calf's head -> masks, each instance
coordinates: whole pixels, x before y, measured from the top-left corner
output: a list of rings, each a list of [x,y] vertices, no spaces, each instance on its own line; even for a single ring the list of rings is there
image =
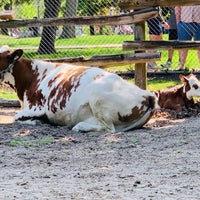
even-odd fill
[[[187,76],[181,75],[179,76],[180,80],[184,83],[183,90],[183,91],[186,95],[186,97],[190,100],[195,96],[196,96],[200,97],[200,83],[194,74],[191,74]]]

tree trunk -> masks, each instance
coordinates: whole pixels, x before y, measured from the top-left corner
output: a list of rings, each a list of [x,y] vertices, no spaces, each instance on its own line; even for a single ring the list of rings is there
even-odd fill
[[[43,28],[42,37],[40,43],[39,50],[38,48],[38,53],[43,54],[47,54],[56,53],[55,45],[54,44],[56,36],[56,32],[57,28],[56,26],[47,27],[49,26]],[[46,0],[44,1],[45,7],[44,18],[54,18],[58,17],[58,15],[61,3],[61,0]]]
[[[76,16],[77,12],[78,0],[66,0],[66,4],[65,17],[69,17]],[[63,26],[63,30],[61,35],[60,38],[74,38],[76,37],[75,30],[75,26]]]
[[[91,25],[89,26],[90,30],[90,35],[95,35],[95,30],[93,25]]]

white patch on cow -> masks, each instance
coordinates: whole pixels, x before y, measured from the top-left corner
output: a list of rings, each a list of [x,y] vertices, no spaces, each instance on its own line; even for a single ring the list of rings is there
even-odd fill
[[[31,62],[32,66],[33,71],[34,70],[38,69],[42,71],[39,71],[40,75],[42,75],[43,71],[46,70],[47,70],[47,73],[52,72],[52,71],[55,67],[56,66],[55,63],[40,61],[42,60],[33,60],[32,64]]]
[[[72,130],[75,131],[79,132],[82,131],[86,132],[91,131],[105,131],[114,132],[116,131],[114,126],[110,127],[106,127],[106,125],[104,130],[102,129],[102,125],[98,120],[93,117],[91,118],[90,118],[84,121],[80,122],[73,127]]]
[[[191,89],[188,91],[186,93],[187,98],[190,100],[194,97],[196,97],[194,96],[200,97],[200,83],[196,77],[195,76],[191,76],[188,80],[188,82],[190,86]]]
[[[10,46],[5,45],[3,46],[1,46],[0,49],[0,53],[2,53],[6,52],[10,50],[9,47]]]
[[[18,120],[20,121],[16,120],[15,121],[16,123],[23,124],[31,125],[35,125],[40,121],[36,120],[28,120],[22,121]]]
[[[14,87],[15,85],[15,80],[12,74],[12,69],[11,72],[6,72],[4,75],[3,81],[1,82],[5,83],[8,83]]]

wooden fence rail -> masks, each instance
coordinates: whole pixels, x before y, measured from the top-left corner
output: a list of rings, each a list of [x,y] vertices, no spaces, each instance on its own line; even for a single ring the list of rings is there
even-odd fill
[[[158,11],[156,8],[152,7],[151,8],[147,8],[142,10],[137,11],[118,15],[108,16],[90,16],[72,17],[54,18],[34,19],[11,20],[7,21],[1,21],[0,24],[0,28],[7,28],[32,27],[45,26],[74,25],[120,25],[136,23],[142,21],[146,21],[147,19],[156,17],[158,15]]]
[[[152,62],[157,61],[161,59],[161,54],[159,53],[136,53],[134,54],[125,54],[105,55],[100,55],[94,56],[88,59],[83,58],[85,57],[74,58],[70,58],[54,59],[47,59],[47,61],[58,62],[63,62],[72,63],[76,65],[94,66],[98,67],[105,68],[113,66],[119,66],[131,64],[135,63]]]
[[[152,50],[165,50],[174,49],[178,50],[183,49],[200,49],[200,42],[194,41],[195,42],[185,41],[124,41],[122,47],[123,45],[123,50],[135,50],[139,51]]]
[[[200,0],[119,0],[119,6],[123,9],[129,10],[136,9],[142,9],[147,7],[156,6],[168,7],[175,6],[179,6],[200,5]]]

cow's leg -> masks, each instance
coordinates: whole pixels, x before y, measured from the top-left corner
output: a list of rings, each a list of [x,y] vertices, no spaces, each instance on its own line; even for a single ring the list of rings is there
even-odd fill
[[[114,125],[109,126],[103,123],[102,123],[96,119],[95,118],[92,118],[88,119],[84,121],[80,122],[72,128],[72,130],[80,132],[84,132],[97,131],[104,131],[115,132],[115,128]]]
[[[34,109],[35,108],[31,109],[26,108],[24,109],[15,115],[14,120],[15,122],[19,122],[24,124],[28,124],[35,125],[39,120],[37,119],[41,118],[42,115],[43,117],[44,113],[42,110]]]

